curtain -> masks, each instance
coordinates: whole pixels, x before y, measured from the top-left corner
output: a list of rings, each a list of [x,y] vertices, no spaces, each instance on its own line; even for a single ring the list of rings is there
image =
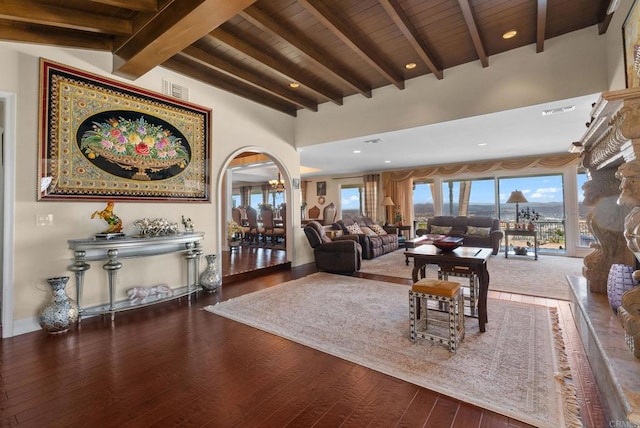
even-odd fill
[[[251,186],[242,186],[240,189],[240,193],[241,201],[240,205],[245,208],[249,206],[250,205],[251,191]]]
[[[378,200],[377,193],[378,183],[380,178],[380,174],[366,174],[363,176],[364,182],[364,215],[369,217],[376,222],[377,219],[377,212]]]
[[[387,207],[387,217],[391,223],[396,222],[396,213],[399,213],[402,217],[402,222],[405,224],[412,224],[413,220],[413,199],[412,195],[413,181],[412,177],[397,181],[388,180],[384,187],[385,195],[390,196],[395,205],[396,206]]]

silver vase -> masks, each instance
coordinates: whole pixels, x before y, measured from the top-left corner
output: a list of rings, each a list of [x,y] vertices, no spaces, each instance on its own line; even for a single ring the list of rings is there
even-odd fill
[[[214,293],[221,285],[221,278],[217,268],[217,262],[216,264],[217,255],[214,254],[204,255],[207,262],[207,266],[205,270],[200,274],[199,281],[201,286],[205,292]]]
[[[68,296],[65,289],[69,278],[68,276],[49,278],[47,280],[52,290],[52,297],[49,303],[44,306],[40,311],[38,316],[40,326],[48,333],[53,334],[62,333],[68,330],[78,319],[78,307],[76,302]]]

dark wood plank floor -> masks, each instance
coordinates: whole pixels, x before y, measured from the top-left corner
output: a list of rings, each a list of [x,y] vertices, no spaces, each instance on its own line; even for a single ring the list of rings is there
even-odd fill
[[[229,282],[214,294],[200,294],[190,302],[184,299],[117,314],[113,325],[108,316],[84,320],[81,325],[62,335],[50,336],[40,331],[2,340],[0,348],[0,425],[38,427],[251,427],[258,426],[291,427],[379,426],[432,427],[524,427],[528,425],[433,392],[204,311],[204,306],[310,274],[316,269],[309,265],[290,269],[283,253],[243,252],[234,254],[222,253],[223,274]],[[566,303],[502,293],[492,293],[491,297],[557,306],[564,324],[571,364],[579,370],[576,379],[585,427],[606,427],[598,393],[576,332]],[[246,277],[249,266],[264,265],[263,276]],[[371,279],[403,282],[408,280],[360,274]]]

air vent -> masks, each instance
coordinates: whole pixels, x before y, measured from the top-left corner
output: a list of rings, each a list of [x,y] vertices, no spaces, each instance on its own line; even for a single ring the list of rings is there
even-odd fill
[[[188,88],[167,80],[162,79],[162,90],[164,94],[180,99],[184,100],[188,100]]]
[[[542,116],[547,116],[556,114],[565,113],[576,110],[576,105],[571,105],[573,106],[568,106],[551,109],[545,110],[542,111]]]

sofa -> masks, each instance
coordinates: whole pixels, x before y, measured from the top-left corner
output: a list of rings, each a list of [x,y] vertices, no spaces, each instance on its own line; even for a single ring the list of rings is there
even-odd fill
[[[485,216],[434,216],[428,220],[427,229],[418,229],[415,234],[419,236],[426,234],[438,234],[464,238],[463,245],[473,247],[491,248],[494,255],[498,254],[501,241],[504,235],[500,228],[500,224],[499,219]]]
[[[386,232],[383,227],[374,222],[370,217],[360,216],[346,217],[341,219],[334,223],[333,228],[340,231],[343,236],[356,235],[362,248],[362,253],[363,259],[372,259],[381,255],[397,250],[399,247],[398,235]]]
[[[326,235],[326,228],[330,226],[324,226],[316,221],[311,221],[304,226],[304,232],[314,252],[316,267],[320,270],[335,273],[351,273],[361,270],[362,250],[360,245],[354,236],[348,236],[338,237],[333,240]]]

